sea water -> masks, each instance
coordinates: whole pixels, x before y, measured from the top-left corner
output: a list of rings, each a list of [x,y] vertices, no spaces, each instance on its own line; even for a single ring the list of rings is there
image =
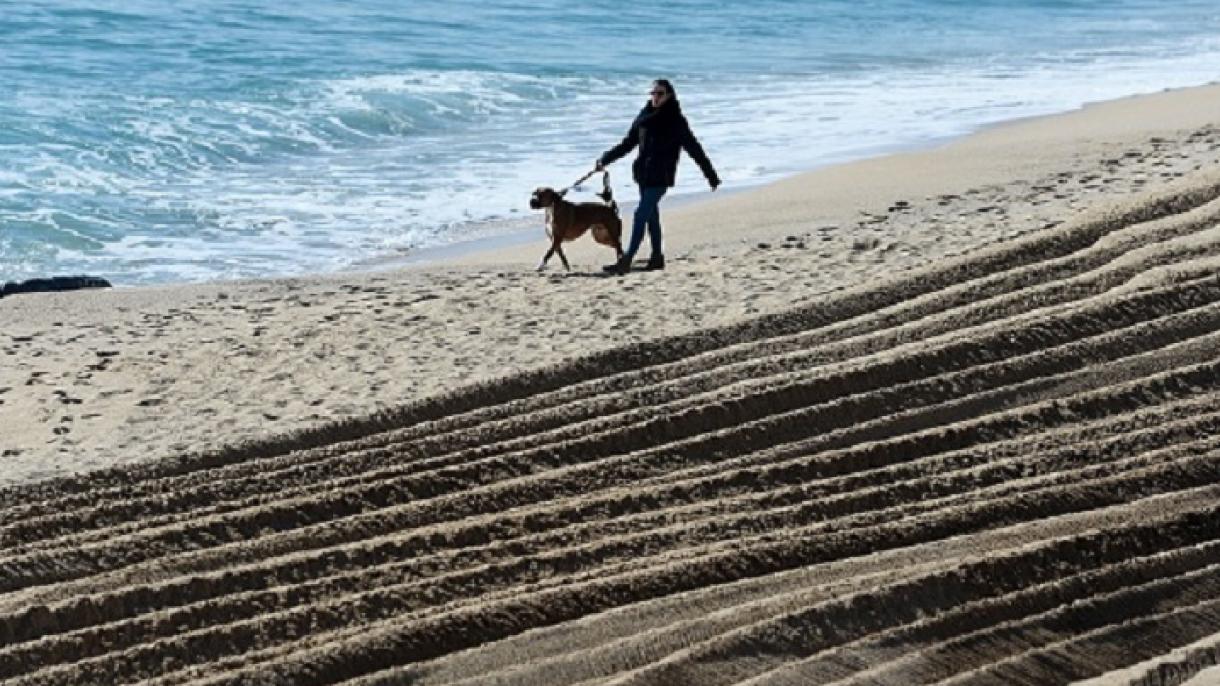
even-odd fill
[[[729,188],[763,183],[795,172],[965,133],[992,122],[1071,109],[1090,101],[1212,82],[1220,75],[1220,4],[1212,0],[794,0],[630,2],[619,0],[296,0],[292,2],[38,0],[0,3],[0,281],[77,272],[102,276],[120,284],[181,282],[330,271],[462,240],[533,218],[526,201],[536,185],[565,186],[589,169],[595,158],[622,138],[655,77],[670,77],[701,142]],[[683,161],[675,194],[705,188],[696,166]],[[611,167],[619,197],[633,198],[628,161]]]

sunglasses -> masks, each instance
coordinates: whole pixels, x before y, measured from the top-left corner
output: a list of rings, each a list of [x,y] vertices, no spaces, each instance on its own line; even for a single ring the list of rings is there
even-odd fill
[[[654,90],[649,93],[652,96],[656,96],[663,95],[667,94],[667,92],[663,90]]]

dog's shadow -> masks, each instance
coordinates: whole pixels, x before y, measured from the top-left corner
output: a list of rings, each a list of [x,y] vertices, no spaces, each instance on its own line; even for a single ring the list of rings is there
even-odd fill
[[[575,278],[590,279],[608,279],[625,276],[615,273],[600,271],[589,272],[579,271],[540,272],[534,271],[540,277],[558,281],[559,280]]]

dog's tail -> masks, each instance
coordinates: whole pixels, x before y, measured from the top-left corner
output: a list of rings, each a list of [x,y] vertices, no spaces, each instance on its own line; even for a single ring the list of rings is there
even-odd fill
[[[619,215],[619,212],[617,204],[613,197],[612,191],[609,179],[609,174],[608,170],[603,170],[603,191],[598,194],[605,203],[610,206],[615,215]]]

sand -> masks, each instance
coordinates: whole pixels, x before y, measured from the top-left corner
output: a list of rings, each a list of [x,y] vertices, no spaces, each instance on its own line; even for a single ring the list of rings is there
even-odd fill
[[[540,217],[536,245],[470,253],[446,263],[379,273],[0,298],[0,427],[0,485],[205,450],[367,414],[480,381],[554,364],[568,357],[728,323],[810,302],[838,289],[852,287],[1063,222],[1088,207],[1162,185],[1220,162],[1220,89],[1206,87],[1100,104],[1069,114],[1004,125],[941,147],[816,171],[775,185],[683,207],[665,216],[670,269],[616,280],[599,277],[609,251],[587,239],[570,248],[574,273],[532,271],[545,247]]]
[[[603,279],[593,243],[572,251],[574,273],[530,271],[542,250],[506,249],[398,271],[273,281],[19,297],[0,300],[6,362],[0,374],[5,490],[0,491],[0,675],[10,683],[686,684],[1145,683],[1207,683],[1220,647],[1220,89],[1208,87],[1107,103],[1070,114],[1005,125],[940,147],[814,172],[765,188],[701,202],[666,214],[670,269]]]

